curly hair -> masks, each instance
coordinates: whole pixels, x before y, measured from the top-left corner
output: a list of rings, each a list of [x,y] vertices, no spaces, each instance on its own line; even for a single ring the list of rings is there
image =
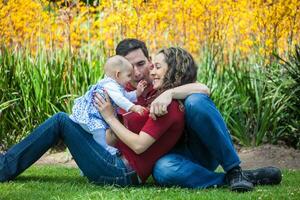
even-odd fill
[[[186,84],[195,82],[197,78],[197,70],[198,68],[191,54],[189,53],[185,50],[179,47],[171,47],[169,48],[163,49],[158,52],[158,54],[162,53],[165,57],[165,61],[168,65],[168,69],[165,75],[162,86],[159,90],[159,94],[166,90],[172,88]]]

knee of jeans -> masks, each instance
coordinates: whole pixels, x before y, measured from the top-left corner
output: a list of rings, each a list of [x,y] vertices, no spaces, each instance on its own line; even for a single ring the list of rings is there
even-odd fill
[[[53,115],[53,116],[56,121],[61,124],[61,123],[65,122],[65,120],[69,119],[69,115],[67,113],[63,112],[59,112]]]
[[[207,105],[211,104],[211,101],[209,97],[205,94],[193,94],[189,96],[186,99],[184,103],[187,117],[194,117],[195,115],[203,117],[207,116],[207,115],[209,112],[209,106]]]
[[[168,185],[174,182],[177,182],[174,180],[178,175],[179,172],[177,171],[181,168],[177,164],[178,159],[176,159],[172,156],[167,155],[159,159],[156,163],[153,169],[153,174],[152,174],[156,182],[161,185]]]
[[[69,118],[69,115],[67,113],[63,112],[59,112],[55,114],[54,117],[61,121],[62,120],[67,119],[65,118]]]

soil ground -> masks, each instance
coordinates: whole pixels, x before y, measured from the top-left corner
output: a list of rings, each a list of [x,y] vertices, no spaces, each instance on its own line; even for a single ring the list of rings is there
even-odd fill
[[[276,146],[267,144],[269,145],[264,145],[257,147],[246,147],[238,148],[238,153],[242,162],[241,166],[243,169],[256,168],[266,166],[275,166],[280,168],[289,169],[300,169],[300,150],[296,150],[291,148],[287,148],[282,146]],[[69,152],[65,151],[63,152],[53,153],[47,152],[42,158],[38,160],[37,164],[59,164],[70,167],[76,167],[76,164]]]

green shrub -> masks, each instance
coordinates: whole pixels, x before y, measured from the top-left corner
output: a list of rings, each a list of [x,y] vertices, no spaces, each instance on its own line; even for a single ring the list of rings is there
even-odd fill
[[[38,56],[32,56],[24,52],[10,52],[3,48],[0,53],[0,76],[3,77],[0,81],[0,108],[1,112],[0,121],[0,139],[2,148],[6,148],[20,140],[30,132],[35,127],[50,116],[59,111],[71,112],[72,100],[85,92],[89,85],[94,83],[103,76],[103,72],[102,68],[104,56],[95,51],[94,57],[95,63],[89,62],[87,56],[77,57],[71,57],[64,51],[52,53],[41,51]]]
[[[285,105],[280,117],[278,120],[278,130],[272,133],[269,138],[269,141],[273,143],[277,143],[277,141],[284,141],[288,146],[292,146],[296,148],[300,149],[300,47],[296,45],[294,52],[290,52],[286,60],[276,55],[274,56],[278,59],[276,63],[270,66],[269,66],[267,75],[270,81],[269,86],[271,88],[280,88],[280,95],[284,96],[286,99]]]
[[[232,54],[230,58],[224,58],[222,52],[213,53],[212,49],[205,49],[200,56],[198,80],[206,84],[211,88],[213,101],[220,110],[235,141],[247,146],[265,143],[276,143],[282,141],[291,146],[300,148],[299,123],[299,106],[300,86],[299,82],[300,72],[300,49],[296,46],[296,51],[290,55],[287,61],[279,58],[273,59],[273,63],[266,67],[262,63],[262,57],[252,55],[245,59],[236,54]],[[62,51],[52,52],[40,51],[37,56],[33,56],[26,52],[11,52],[2,47],[0,53],[0,109],[0,148],[6,148],[17,142],[29,133],[33,128],[58,111],[64,111],[70,113],[74,98],[84,93],[90,85],[94,83],[103,76],[102,68],[106,53],[94,51],[72,57],[68,51]]]
[[[276,87],[271,87],[272,83],[268,78],[266,74],[266,68],[260,62],[261,58],[257,57],[250,57],[246,60],[240,58],[237,54],[233,54],[229,60],[229,64],[225,63],[222,54],[214,53],[206,51],[200,62],[200,71],[198,79],[205,83],[211,88],[212,92],[211,97],[221,112],[234,139],[242,145],[250,146],[256,146],[265,143],[276,143],[280,138],[276,136],[282,131],[280,121],[283,117],[282,113],[286,110],[289,98],[285,95],[282,95],[283,85],[279,85]],[[288,111],[286,114],[289,115]]]

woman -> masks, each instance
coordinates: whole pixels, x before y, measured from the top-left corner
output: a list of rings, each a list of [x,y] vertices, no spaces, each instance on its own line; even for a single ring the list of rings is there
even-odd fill
[[[8,150],[5,154],[0,156],[0,180],[1,182],[13,179],[36,161],[52,146],[62,139],[70,151],[77,164],[90,181],[100,184],[105,184],[132,185],[144,183],[150,174],[154,164],[162,155],[166,153],[176,144],[182,133],[184,125],[184,113],[180,102],[173,100],[168,109],[167,114],[154,120],[147,114],[142,116],[131,114],[130,121],[127,122],[128,129],[121,124],[113,114],[109,98],[104,99],[99,95],[95,95],[96,106],[117,137],[116,146],[119,150],[118,155],[112,155],[94,141],[91,135],[86,132],[77,124],[71,121],[66,113],[60,113],[56,114],[44,122],[27,137],[19,143]],[[169,48],[159,52],[154,59],[154,66],[150,73],[153,80],[153,87],[160,93],[171,88],[196,81],[197,69],[196,65],[191,55],[181,48]],[[108,134],[108,141],[112,141],[111,134]],[[133,127],[132,119],[136,120]]]

